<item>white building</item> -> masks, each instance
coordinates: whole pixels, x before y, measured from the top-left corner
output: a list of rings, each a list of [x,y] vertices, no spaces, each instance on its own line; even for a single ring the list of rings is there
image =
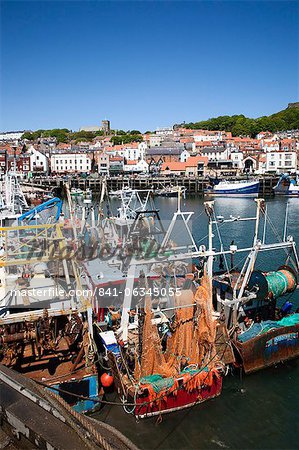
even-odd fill
[[[93,144],[89,145],[89,149],[92,150],[98,150],[102,149],[103,146],[102,141],[97,141]]]
[[[51,155],[51,167],[52,171],[57,173],[74,172],[89,172],[91,169],[91,162],[92,164],[91,156],[86,153],[80,152],[73,153],[57,153]]]
[[[191,155],[187,150],[183,150],[180,156],[180,162],[186,162],[187,160]]]
[[[222,146],[218,146],[212,147],[208,146],[203,148],[202,148],[200,152],[203,156],[207,156],[209,161],[222,161],[229,160],[230,158],[231,152],[230,148],[226,148]]]
[[[156,129],[156,135],[161,136],[163,136],[172,135],[174,131],[173,128],[174,127],[161,127]]]
[[[143,159],[139,160],[141,161],[128,161],[128,163],[126,164],[124,164],[123,168],[124,172],[131,172],[131,173],[135,172],[144,173],[148,173],[149,169],[149,164]]]
[[[280,149],[280,145],[279,142],[267,140],[263,140],[262,142],[261,140],[261,148],[262,148],[264,152],[275,152],[279,150]]]
[[[128,147],[124,149],[123,153],[124,154],[120,156],[124,156],[127,160],[133,161],[137,160],[144,159],[145,153],[147,146],[145,142],[141,142],[135,147]]]
[[[297,156],[296,152],[288,152],[279,151],[275,152],[266,152],[266,166],[265,168],[266,172],[273,172],[277,173],[290,172],[296,171],[297,167]]]
[[[35,149],[33,145],[31,145],[28,150],[28,152],[30,155],[30,170],[31,172],[35,171],[48,172],[49,165],[48,158],[44,153],[36,149]]]
[[[149,146],[151,147],[160,146],[164,139],[164,137],[163,135],[151,134],[149,138]]]
[[[24,133],[24,131],[12,131],[10,132],[4,132],[0,133],[0,141],[17,141],[21,139],[21,138]]]
[[[98,152],[100,153],[96,154],[96,159],[98,167],[98,172],[103,175],[105,175],[109,174],[109,154],[108,154],[105,152]]]
[[[201,130],[194,132],[194,133],[193,137],[195,142],[217,142],[223,140],[222,132],[220,131],[212,131]]]
[[[236,169],[242,170],[244,169],[244,165],[243,161],[244,157],[243,152],[237,149],[236,149],[231,152],[230,157],[232,161],[233,165],[233,168],[238,168]]]

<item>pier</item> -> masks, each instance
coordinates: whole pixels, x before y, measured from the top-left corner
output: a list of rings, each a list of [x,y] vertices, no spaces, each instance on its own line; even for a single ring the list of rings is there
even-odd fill
[[[115,449],[124,450],[137,450],[136,446],[122,434],[113,427],[76,412],[60,397],[49,390],[40,386],[33,381],[14,371],[0,364],[0,438],[14,449],[34,448],[51,449],[98,449],[111,450]]]
[[[129,186],[134,189],[143,190],[153,189],[154,191],[170,185],[177,186],[181,186],[185,188],[187,194],[194,195],[203,196],[205,190],[209,185],[209,180],[205,177],[167,177],[163,176],[155,177],[144,177],[140,176],[132,177],[121,176],[107,177],[106,180],[108,190],[120,190],[124,186]],[[51,177],[42,177],[27,181],[23,181],[22,185],[27,188],[40,190],[42,188],[50,189],[56,187],[62,187],[67,179],[60,177],[55,178]],[[89,188],[94,192],[100,192],[104,177],[90,178],[70,178],[67,180],[71,187],[85,189]],[[278,183],[279,176],[264,176],[259,178],[260,184],[260,189],[259,194],[262,196],[269,196],[273,195],[273,187]],[[239,178],[234,177],[225,179],[229,180],[246,179],[245,177]]]

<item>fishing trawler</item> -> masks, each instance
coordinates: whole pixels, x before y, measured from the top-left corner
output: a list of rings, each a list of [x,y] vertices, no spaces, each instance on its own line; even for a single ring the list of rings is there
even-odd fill
[[[155,195],[163,197],[177,197],[179,193],[185,198],[186,193],[187,189],[185,187],[169,185],[168,186],[164,186],[164,187],[155,191]]]
[[[122,189],[117,190],[109,192],[109,196],[112,198],[115,198],[122,199],[128,196],[129,197],[134,196],[136,191],[129,186],[123,186]]]
[[[283,174],[279,179],[277,184],[276,185],[273,189],[274,194],[277,195],[282,195],[292,197],[298,197],[299,195],[299,181],[298,176],[297,174],[296,178],[292,178],[289,174]]]
[[[246,374],[299,356],[299,314],[293,310],[293,303],[284,295],[291,294],[297,288],[299,264],[295,243],[292,236],[287,236],[287,208],[284,227],[283,238],[282,242],[265,243],[267,223],[270,221],[264,199],[257,199],[257,212],[254,218],[216,218],[213,202],[206,202],[206,209],[209,219],[209,247],[208,266],[211,274],[213,270],[214,258],[221,258],[221,271],[213,274],[214,304],[217,310],[225,315],[227,324],[235,351],[236,362],[244,368]],[[219,224],[229,224],[233,222],[253,221],[255,225],[252,247],[240,248],[233,242],[226,251],[222,245],[219,252],[213,251],[213,228],[215,226],[220,237]],[[282,265],[274,271],[257,270],[257,257],[264,252],[274,252],[278,253],[285,250],[286,256]],[[234,263],[230,269],[226,260],[227,255],[233,257],[242,253],[248,253],[240,271]],[[264,219],[263,232],[260,231],[260,223],[262,214]],[[282,302],[282,306],[278,308],[278,299]]]
[[[62,233],[62,224],[59,220],[62,204],[61,200],[56,198],[36,207],[18,217],[18,222],[10,227],[1,227],[0,232],[1,249],[0,262],[0,359],[1,363],[18,371],[58,393],[80,413],[94,408],[97,403],[88,398],[98,399],[98,377],[95,364],[95,355],[92,336],[92,312],[90,294],[82,289],[78,268],[73,249],[65,240]],[[43,211],[50,212],[52,209],[53,221],[49,215],[46,223],[39,223],[44,220]],[[87,401],[79,396],[87,396]]]
[[[141,254],[145,254],[154,247],[153,237],[162,236],[165,232],[159,214],[153,203],[152,194],[152,190],[136,190],[133,195],[121,197],[121,202],[115,216],[109,206],[109,217],[102,217],[102,213],[99,212],[97,224],[94,230],[99,238],[94,240],[96,251],[93,258],[87,258],[82,262],[85,275],[85,282],[95,293],[95,309],[98,315],[101,303],[107,307],[113,299],[109,299],[109,295],[99,298],[99,292],[112,290],[119,299],[123,298],[125,285],[128,262],[136,250]],[[152,272],[151,276],[156,276]]]
[[[0,318],[0,362],[52,390],[66,401],[78,412],[86,412],[94,409],[97,403],[89,399],[85,400],[79,396],[97,399],[99,390],[98,377],[95,364],[95,355],[87,322],[87,311],[86,307],[75,309],[67,309],[63,310],[55,309],[34,310],[20,313],[13,313]]]
[[[24,211],[28,209],[28,204],[20,186],[17,176],[15,173],[12,172],[3,176],[0,181],[0,222],[1,226],[6,226],[10,224],[18,218],[22,213]]]
[[[213,184],[213,185],[208,187],[204,192],[205,195],[215,196],[242,197],[254,197],[258,196],[259,190],[259,184],[260,184],[258,180],[254,180],[250,181],[246,180],[230,181],[224,180],[220,181],[216,180],[219,182]]]
[[[203,276],[199,288],[192,284],[193,274],[188,272],[192,266],[192,253],[198,249],[188,226],[188,222],[193,213],[180,211],[180,194],[178,200],[178,208],[164,236],[160,251],[152,252],[149,258],[133,257],[127,270],[124,300],[117,311],[111,308],[107,330],[100,324],[95,324],[100,343],[98,349],[106,367],[109,362],[117,390],[124,404],[124,409],[139,418],[144,418],[180,410],[216,397],[221,393],[225,360],[232,361],[232,353],[227,342],[227,330],[219,315],[213,311],[211,281],[207,275]],[[171,239],[177,224],[180,219],[188,239],[184,246],[175,246]],[[154,279],[150,275],[153,271],[156,275]]]

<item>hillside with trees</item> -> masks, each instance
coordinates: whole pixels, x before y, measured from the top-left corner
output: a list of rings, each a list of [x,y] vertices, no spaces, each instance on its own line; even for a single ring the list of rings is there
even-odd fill
[[[73,132],[65,128],[61,129],[41,130],[33,131],[28,131],[23,134],[22,139],[26,139],[30,141],[35,141],[41,138],[55,137],[58,143],[78,142],[82,141],[87,142],[91,142],[95,137],[100,136],[105,136],[103,131],[90,132],[92,131],[83,131]],[[139,130],[135,130],[127,131],[119,130],[111,130],[112,137],[110,141],[114,144],[118,144],[134,142],[141,142],[143,138]]]
[[[194,129],[198,129],[227,131],[231,131],[234,136],[246,136],[255,137],[260,131],[268,131],[273,132],[294,129],[299,129],[299,110],[298,103],[292,104],[286,109],[269,116],[264,116],[255,119],[246,117],[245,115],[221,116],[203,121],[185,124],[180,125],[185,128]]]

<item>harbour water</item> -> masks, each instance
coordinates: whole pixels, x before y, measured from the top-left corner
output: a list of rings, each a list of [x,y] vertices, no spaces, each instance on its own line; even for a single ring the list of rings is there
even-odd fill
[[[92,416],[114,426],[127,436],[141,449],[219,449],[223,448],[240,449],[298,449],[299,395],[299,360],[293,360],[285,364],[249,375],[243,376],[237,371],[228,374],[223,383],[223,391],[220,397],[180,412],[164,415],[161,423],[155,418],[137,422],[133,416],[125,413],[121,406],[107,406]],[[267,210],[271,223],[266,230],[266,244],[278,239],[274,227],[278,230],[278,235],[282,236],[284,226],[286,203],[289,209],[287,235],[292,235],[299,244],[299,230],[298,223],[299,199],[274,198],[267,201]],[[255,217],[255,203],[253,199],[245,198],[217,198],[215,202],[216,215],[226,217]],[[253,233],[253,222],[241,222],[235,221],[228,225],[220,224],[220,230],[224,247],[228,246],[232,240],[240,247],[250,246]],[[192,229],[197,243],[206,244],[207,222],[202,198],[188,198],[182,201],[182,210],[195,211],[192,220]],[[283,262],[283,254],[269,252],[264,252],[257,266],[267,271],[277,269]],[[168,219],[176,209],[177,199],[159,198],[155,202],[163,219]],[[293,302],[293,309],[299,308],[299,295],[296,291],[287,298]],[[118,397],[114,394],[109,394],[107,399],[119,402]],[[234,264],[242,263],[243,254]],[[217,238],[215,234],[215,244],[217,247]],[[263,227],[260,231],[261,238],[263,233]]]

